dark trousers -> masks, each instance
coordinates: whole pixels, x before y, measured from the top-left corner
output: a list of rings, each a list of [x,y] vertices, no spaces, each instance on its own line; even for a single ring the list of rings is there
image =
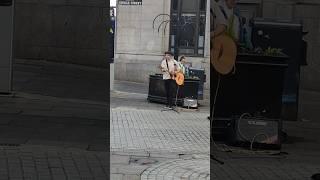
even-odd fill
[[[169,80],[165,80],[165,85],[167,100],[167,105],[170,107],[172,107],[172,100],[175,88],[175,81],[171,79],[167,79]]]

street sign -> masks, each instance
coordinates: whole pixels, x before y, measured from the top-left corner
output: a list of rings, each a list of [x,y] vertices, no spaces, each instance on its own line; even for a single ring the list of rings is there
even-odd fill
[[[118,5],[142,5],[142,0],[119,0],[118,3]]]

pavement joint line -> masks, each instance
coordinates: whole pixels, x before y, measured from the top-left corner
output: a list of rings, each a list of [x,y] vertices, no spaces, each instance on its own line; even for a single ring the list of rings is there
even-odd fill
[[[105,71],[108,69],[101,67],[103,68],[96,66],[92,66],[77,64],[69,63],[54,61],[50,61],[43,59],[39,60],[23,59],[14,59],[14,63],[13,66],[16,65],[23,65],[36,66],[40,67],[53,65],[64,66],[70,68],[75,68],[85,70]]]
[[[58,102],[67,102],[82,103],[86,104],[99,105],[108,106],[108,103],[106,102],[93,101],[89,100],[79,99],[66,98],[50,96],[35,94],[20,92],[15,92],[15,96],[13,97],[22,98],[33,99],[50,100]]]
[[[129,92],[117,90],[112,90],[111,93],[117,93],[121,95],[122,94],[138,95],[142,96],[146,96],[147,98],[148,94],[142,93]]]

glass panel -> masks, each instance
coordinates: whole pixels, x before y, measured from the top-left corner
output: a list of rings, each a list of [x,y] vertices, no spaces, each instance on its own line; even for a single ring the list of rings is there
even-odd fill
[[[172,2],[172,9],[173,11],[177,11],[178,9],[178,4],[179,0],[171,0]]]
[[[206,11],[206,0],[200,0],[200,11]]]
[[[175,35],[171,35],[171,46],[174,47],[175,45]]]
[[[198,0],[183,0],[182,3],[182,12],[195,12],[197,11],[199,6],[198,5]]]
[[[171,22],[170,23],[171,27],[171,31],[170,34],[176,34],[178,21],[177,14],[175,13],[173,14],[172,14],[170,18],[171,18]]]
[[[199,35],[204,36],[205,34],[205,28],[206,22],[206,18],[205,14],[201,14],[200,16],[199,25]]]
[[[199,36],[198,45],[199,49],[200,48],[204,47],[204,36]]]
[[[185,55],[189,54],[190,55],[191,54],[192,56],[195,52],[194,53],[194,49],[188,49],[180,48],[179,50],[179,54],[185,54]]]
[[[198,49],[198,54],[203,55],[204,54],[204,50],[202,49]]]
[[[182,14],[180,24],[181,22],[180,33],[180,37],[179,46],[192,47],[196,46],[195,45],[196,39],[195,40],[196,34],[195,36],[196,30],[196,15],[194,14]]]
[[[205,32],[206,18],[205,14],[201,14],[200,16],[199,25],[199,36],[198,47],[204,47],[204,42]]]
[[[182,14],[181,12],[181,16],[188,17],[196,17],[196,14],[194,13],[183,12]]]

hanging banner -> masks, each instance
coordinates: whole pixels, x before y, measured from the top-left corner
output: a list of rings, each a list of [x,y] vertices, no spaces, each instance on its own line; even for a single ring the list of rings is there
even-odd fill
[[[118,5],[142,5],[142,0],[118,0]]]

